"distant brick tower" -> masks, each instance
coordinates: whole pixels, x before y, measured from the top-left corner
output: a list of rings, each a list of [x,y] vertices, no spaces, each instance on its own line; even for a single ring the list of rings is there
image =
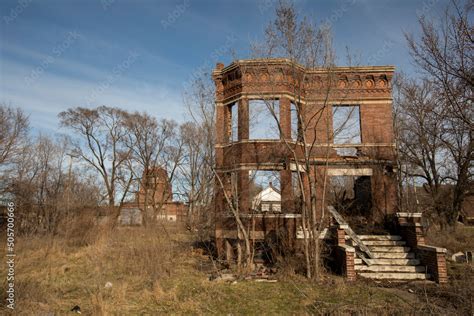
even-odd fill
[[[145,197],[148,196],[147,203],[149,206],[153,205],[162,204],[172,200],[172,187],[169,180],[166,170],[160,167],[155,167],[144,172],[142,179],[142,184],[140,187],[137,197],[137,201],[141,207],[145,204]]]

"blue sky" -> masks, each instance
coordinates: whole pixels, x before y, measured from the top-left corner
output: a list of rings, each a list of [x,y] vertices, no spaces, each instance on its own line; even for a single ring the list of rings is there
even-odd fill
[[[262,38],[264,29],[272,17],[277,0],[180,0],[176,1],[114,0],[4,0],[0,2],[0,102],[19,107],[29,114],[33,131],[53,132],[58,130],[57,113],[72,106],[93,106],[105,104],[131,110],[147,111],[159,118],[172,118],[179,121],[186,120],[182,97],[183,88],[196,72],[210,70],[218,60],[228,64],[232,60],[230,49],[234,49],[237,58],[248,58],[249,43]],[[397,69],[415,75],[403,35],[404,31],[417,33],[417,14],[424,13],[429,16],[439,17],[444,7],[448,4],[448,0],[317,0],[295,0],[297,11],[316,21],[330,21],[334,35],[334,42],[338,55],[344,56],[346,45],[353,54],[360,55],[360,64],[396,65]],[[345,64],[342,57],[339,64]]]

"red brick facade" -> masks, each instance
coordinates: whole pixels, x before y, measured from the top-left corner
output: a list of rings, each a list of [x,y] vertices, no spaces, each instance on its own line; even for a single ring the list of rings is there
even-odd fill
[[[228,232],[235,229],[225,196],[231,197],[242,215],[250,216],[249,177],[249,170],[271,170],[279,172],[282,198],[282,212],[266,219],[266,225],[257,224],[259,240],[263,238],[276,227],[284,230],[289,239],[294,239],[300,224],[295,216],[300,213],[293,195],[292,172],[301,171],[305,193],[309,191],[308,173],[316,174],[317,209],[323,209],[323,179],[325,174],[334,176],[341,175],[371,176],[373,218],[379,219],[396,211],[396,185],[394,172],[395,150],[393,133],[391,84],[394,68],[389,66],[377,67],[337,67],[329,71],[325,69],[307,69],[286,59],[267,59],[263,60],[238,60],[226,67],[219,63],[212,75],[216,86],[216,165],[220,181],[216,185],[217,192],[215,197],[216,219],[216,241],[220,256],[224,255],[223,240],[237,238]],[[249,108],[250,100],[279,100],[278,116],[280,128],[280,139],[250,139]],[[358,105],[359,111],[361,142],[356,144],[338,145],[333,143],[333,109],[334,105]],[[299,169],[304,157],[304,144],[301,135],[292,140],[292,104],[299,109],[305,130],[306,146],[314,143],[310,152],[311,170]],[[238,106],[238,139],[232,140],[232,106]],[[338,154],[336,148],[353,148],[358,154],[349,157]],[[296,220],[287,220],[291,214]],[[297,154],[295,158],[288,146]]]

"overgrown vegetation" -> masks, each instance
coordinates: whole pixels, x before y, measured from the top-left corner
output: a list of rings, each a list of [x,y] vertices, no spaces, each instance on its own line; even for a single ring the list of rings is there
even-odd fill
[[[403,285],[358,282],[349,284],[341,277],[326,275],[317,284],[293,273],[277,274],[277,283],[263,283],[241,280],[233,283],[209,281],[209,277],[215,270],[208,256],[204,255],[201,248],[193,247],[195,236],[179,227],[152,226],[129,228],[120,228],[113,232],[106,227],[88,229],[89,239],[73,232],[84,224],[76,221],[65,236],[48,236],[28,238],[20,238],[17,242],[16,286],[18,295],[15,314],[67,314],[73,306],[78,305],[83,314],[102,315],[125,314],[240,314],[245,315],[278,314],[345,314],[350,313],[386,315],[412,313],[431,313],[451,314],[469,311],[469,297],[472,305],[473,273],[467,274],[464,266],[452,285],[445,288],[432,284],[418,283]],[[2,300],[1,313],[8,313]],[[3,287],[5,278],[3,269],[0,275]]]
[[[133,113],[113,107],[72,108],[60,114],[60,122],[74,134],[67,137],[29,134],[29,119],[21,109],[0,105],[0,192],[2,201],[14,201],[16,205],[16,313],[23,314],[65,314],[75,305],[80,306],[84,314],[297,314],[473,314],[473,267],[465,264],[450,264],[450,283],[443,288],[431,283],[395,284],[357,282],[349,285],[342,278],[326,274],[322,268],[318,241],[305,238],[306,272],[296,274],[295,262],[279,262],[281,269],[276,275],[277,283],[260,283],[241,279],[234,283],[209,281],[209,276],[221,268],[200,248],[196,247],[196,241],[208,241],[213,232],[213,202],[215,186],[214,153],[214,91],[209,76],[196,80],[184,96],[192,121],[179,125],[175,121],[158,120],[145,113]],[[420,18],[421,39],[407,34],[408,45],[416,64],[424,73],[419,80],[400,79],[397,83],[396,112],[396,127],[399,150],[400,210],[422,211],[433,220],[427,238],[429,244],[447,248],[452,252],[474,249],[474,229],[460,226],[455,232],[437,229],[455,226],[465,198],[472,193],[473,127],[472,88],[472,22],[468,19],[473,7],[455,2],[438,24],[429,22],[425,17]],[[144,227],[125,228],[108,225],[103,219],[110,214],[114,224],[117,209],[143,186],[142,175],[156,166],[163,166],[181,199],[189,204],[188,230],[175,226],[163,226],[149,218]],[[333,67],[334,59],[329,30],[320,30],[305,20],[298,22],[291,7],[282,7],[277,12],[276,24],[267,29],[267,42],[254,48],[256,54],[264,57],[285,56],[309,66]],[[316,214],[316,193],[311,185],[311,191],[302,208],[316,240],[324,226]],[[313,174],[312,184],[321,179],[326,183],[326,175]],[[5,288],[5,269],[0,269],[1,289]],[[0,312],[8,312],[3,291]],[[416,187],[423,189],[425,202],[416,193]],[[299,138],[304,138],[305,126],[301,127]],[[299,175],[300,192],[304,183]],[[145,210],[151,201],[145,200]],[[317,282],[309,278],[318,276]]]

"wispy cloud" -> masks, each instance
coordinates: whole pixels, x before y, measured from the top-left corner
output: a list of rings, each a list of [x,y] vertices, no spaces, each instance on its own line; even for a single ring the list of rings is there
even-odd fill
[[[19,63],[8,61],[3,61],[1,70],[9,76],[7,81],[4,77],[0,82],[1,102],[20,107],[30,114],[30,120],[34,128],[50,132],[58,130],[57,114],[62,111],[74,106],[99,105],[117,106],[132,111],[145,111],[159,118],[166,117],[182,120],[184,111],[180,97],[180,92],[164,87],[128,78],[125,74],[112,83],[101,93],[96,95],[91,99],[90,91],[94,91],[100,82],[93,80],[78,79],[73,77],[58,74],[46,73],[28,87],[24,83],[24,79],[30,72],[32,68]],[[96,75],[102,73],[102,77],[107,78],[107,72],[96,71]]]

